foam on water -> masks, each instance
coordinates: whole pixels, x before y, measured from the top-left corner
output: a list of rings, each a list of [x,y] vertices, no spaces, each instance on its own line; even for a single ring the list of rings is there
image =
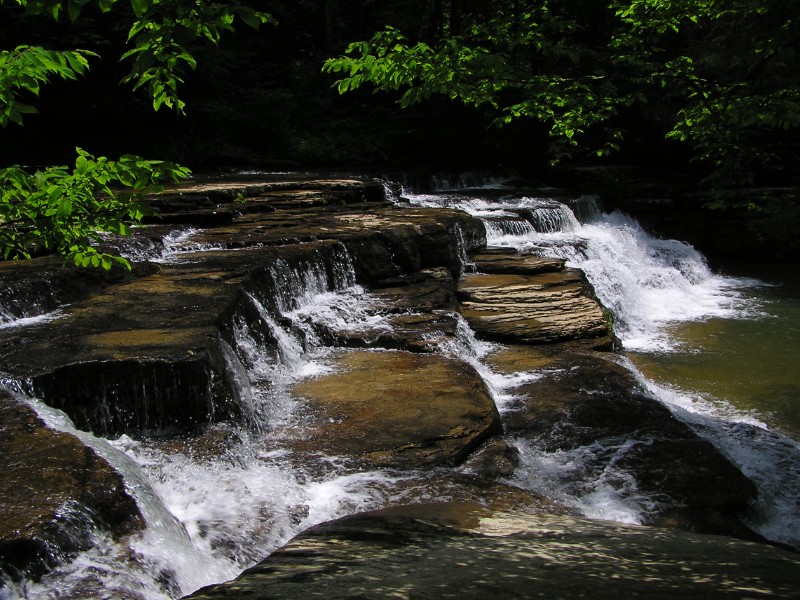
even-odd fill
[[[800,443],[777,431],[769,430],[756,413],[740,411],[719,399],[710,399],[675,388],[657,384],[645,378],[628,359],[620,358],[621,362],[636,375],[641,385],[668,407],[673,413],[721,450],[758,487],[758,498],[750,516],[750,526],[765,537],[800,549]]]
[[[0,329],[23,327],[44,323],[57,320],[63,316],[63,311],[60,309],[46,313],[29,317],[16,318],[10,315],[4,314],[0,315],[2,322],[0,322]]]
[[[458,208],[485,220],[489,247],[506,247],[533,254],[566,259],[568,265],[584,271],[604,305],[614,313],[616,333],[627,349],[668,351],[678,349],[666,330],[671,323],[721,316],[725,317],[750,318],[759,310],[744,300],[740,291],[756,285],[754,281],[718,276],[710,270],[703,256],[688,244],[675,240],[658,239],[646,232],[637,221],[619,212],[609,214],[601,213],[593,196],[583,196],[574,203],[585,221],[581,223],[569,206],[549,198],[505,196],[496,200],[440,194],[420,195],[409,194],[408,198],[414,204],[427,207],[446,206]]]
[[[654,238],[633,219],[620,213],[602,214],[594,198],[585,196],[571,203],[580,218],[568,207],[547,199],[526,197],[490,199],[451,194],[407,195],[409,201],[418,206],[459,208],[485,220],[488,246],[513,248],[518,251],[566,259],[569,266],[583,269],[603,304],[614,313],[615,330],[626,348],[655,352],[674,352],[683,350],[670,335],[671,324],[719,317],[745,319],[763,317],[762,307],[744,292],[764,284],[755,280],[724,277],[712,272],[701,254],[684,242]],[[757,414],[739,412],[723,401],[653,384],[625,362],[638,376],[643,387],[730,458],[759,488],[758,504],[752,508],[751,527],[769,539],[800,547],[800,449],[796,441],[767,428]],[[532,440],[520,439],[512,441],[521,452],[522,464],[512,483],[550,496],[590,517],[640,524],[660,508],[658,499],[640,494],[633,477],[616,466],[620,458],[633,447],[650,441],[630,438],[595,444],[568,451],[545,452]],[[476,367],[491,387],[502,411],[513,410],[515,377],[504,380],[477,362]],[[546,371],[521,376],[544,377]]]
[[[343,247],[335,247],[331,256],[320,256],[297,269],[276,261],[271,275],[283,284],[283,294],[269,299],[247,296],[274,344],[268,346],[241,322],[233,322],[233,344],[219,346],[248,417],[242,425],[218,424],[200,436],[182,441],[137,440],[124,436],[110,441],[75,429],[67,416],[30,397],[26,399],[51,427],[77,435],[123,475],[127,489],[140,508],[148,527],[120,543],[97,531],[93,535],[93,548],[54,570],[37,583],[9,584],[2,593],[29,598],[49,598],[57,591],[61,599],[106,595],[147,600],[177,598],[205,585],[230,579],[311,525],[362,510],[381,507],[389,500],[398,478],[378,471],[360,472],[340,458],[296,453],[284,444],[302,433],[302,404],[288,393],[293,382],[331,370],[326,361],[327,349],[317,342],[320,324],[341,331],[351,329],[371,335],[388,327],[383,317],[370,314],[379,308],[364,290],[356,285],[352,264]]]
[[[636,478],[616,464],[632,448],[647,441],[630,439],[618,440],[615,444],[607,441],[565,451],[545,452],[532,440],[519,438],[512,441],[520,453],[520,464],[511,483],[543,495],[559,503],[576,509],[587,518],[617,521],[622,523],[643,524],[648,516],[656,513],[661,506],[654,497],[638,493]]]

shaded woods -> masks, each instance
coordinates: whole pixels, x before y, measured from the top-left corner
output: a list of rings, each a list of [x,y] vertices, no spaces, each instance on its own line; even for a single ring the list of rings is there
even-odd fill
[[[792,2],[609,2],[425,0],[378,2],[367,0],[277,0],[249,4],[270,13],[276,21],[257,32],[240,26],[215,46],[190,43],[198,68],[186,73],[181,93],[187,104],[186,116],[152,111],[150,99],[119,84],[130,65],[120,64],[132,15],[123,2],[106,16],[90,2],[74,22],[24,15],[15,2],[3,2],[0,32],[6,49],[24,43],[59,49],[80,48],[97,52],[89,74],[80,82],[60,82],[41,89],[40,116],[28,119],[24,130],[5,128],[1,161],[43,163],[70,157],[76,144],[98,154],[133,152],[184,162],[194,167],[250,164],[256,166],[280,159],[317,165],[490,166],[499,161],[524,170],[538,168],[552,159],[596,162],[609,154],[612,161],[684,169],[693,157],[692,173],[700,178],[714,171],[717,185],[770,182],[787,177],[798,160],[798,14]],[[364,90],[340,98],[330,86],[345,73],[321,74],[322,62],[343,53],[351,42],[368,39],[388,26],[405,36],[408,49],[422,42],[432,53],[401,64],[389,86],[382,84],[378,71],[365,72]],[[396,102],[407,86],[429,101],[398,112]],[[436,82],[415,72],[426,61],[438,73]],[[371,44],[373,57],[381,51],[377,37]],[[373,95],[370,83],[389,92]],[[492,126],[513,120],[510,128]]]

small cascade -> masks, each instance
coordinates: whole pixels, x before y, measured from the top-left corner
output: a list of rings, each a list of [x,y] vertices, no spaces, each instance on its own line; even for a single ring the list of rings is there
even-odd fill
[[[456,247],[460,269],[460,276],[462,276],[466,273],[475,272],[475,264],[468,255],[466,250],[467,246],[463,229],[459,224],[456,224],[453,229],[452,234],[456,243]]]
[[[614,314],[615,331],[626,349],[659,353],[674,353],[683,350],[670,331],[677,324],[714,318],[751,319],[763,314],[761,307],[746,293],[760,285],[755,281],[714,275],[701,254],[684,242],[656,238],[645,231],[637,221],[621,213],[603,213],[597,197],[586,195],[563,204],[552,199],[508,195],[497,197],[474,190],[468,194],[415,194],[405,191],[409,201],[417,206],[458,208],[485,221],[488,246],[513,248],[519,252],[563,259],[586,274],[601,302]],[[750,526],[768,539],[800,547],[798,524],[800,447],[796,441],[767,427],[752,415],[739,413],[725,403],[658,386],[644,378],[626,363],[639,376],[642,387],[726,455],[759,488],[759,503],[751,509]],[[642,524],[660,510],[659,499],[639,492],[635,478],[621,467],[626,455],[651,439],[612,439],[567,451],[544,452],[532,439],[511,440],[520,453],[521,463],[512,483],[548,495],[590,517]],[[491,387],[501,412],[514,410],[515,377],[505,381],[461,349],[451,349],[473,363]],[[550,376],[547,371],[516,376],[535,378]]]
[[[302,258],[296,265],[290,265],[285,259],[278,259],[269,269],[268,275],[274,296],[275,309],[281,313],[289,312],[310,303],[315,296],[330,291],[340,291],[355,285],[355,272],[351,257],[343,245],[336,243],[328,248],[329,252],[315,251],[312,257]]]
[[[568,205],[574,215],[581,224],[588,224],[602,220],[603,212],[600,200],[596,195],[585,194],[577,198],[568,200]]]
[[[139,600],[172,600],[205,585],[232,578],[309,526],[359,511],[379,508],[403,498],[436,500],[435,491],[409,492],[412,476],[422,481],[431,473],[413,475],[361,470],[341,457],[299,450],[311,416],[303,400],[292,396],[290,387],[306,378],[332,371],[331,351],[345,335],[373,341],[391,328],[379,302],[357,284],[352,259],[343,244],[319,241],[271,258],[254,269],[238,308],[227,318],[217,350],[244,414],[240,422],[217,423],[194,435],[179,439],[134,439],[126,435],[110,441],[76,429],[66,416],[31,397],[24,398],[52,428],[75,434],[122,474],[148,525],[144,531],[116,541],[98,531],[92,534],[94,547],[36,582],[0,589],[0,597],[36,598],[124,597]],[[698,253],[684,243],[654,239],[625,215],[601,213],[596,197],[584,196],[566,205],[550,198],[479,193],[446,194],[441,189],[473,189],[500,184],[478,177],[439,181],[439,194],[404,194],[415,206],[459,208],[484,220],[489,245],[561,258],[585,271],[603,302],[616,314],[617,332],[627,346],[674,350],[667,329],[672,322],[721,314],[747,316],[737,290],[749,283],[715,276]],[[657,498],[639,492],[635,478],[621,467],[630,453],[653,441],[622,436],[567,451],[544,452],[533,438],[506,439],[519,453],[520,465],[506,483],[545,494],[587,516],[639,524],[661,509]],[[752,526],[770,539],[798,545],[797,515],[800,450],[796,443],[741,415],[731,415],[660,388],[641,378],[640,384],[730,457],[761,488],[760,505],[753,508]],[[435,336],[440,354],[471,364],[484,380],[500,412],[507,417],[523,405],[515,391],[524,384],[564,373],[555,368],[500,374],[487,364],[487,357],[501,346],[480,341],[461,316],[455,313],[456,336]],[[205,249],[192,243],[193,230],[175,231],[141,252],[156,261],[170,261],[182,252]],[[463,230],[452,230],[461,264],[469,268]]]
[[[431,176],[431,189],[435,192],[475,189],[502,188],[509,180],[514,178],[515,175],[510,172],[502,174],[486,171],[478,171],[476,172],[465,172],[454,174],[439,174]]]
[[[752,414],[740,411],[725,403],[712,402],[697,395],[657,384],[644,377],[629,360],[622,359],[624,363],[637,377],[643,387],[660,400],[682,420],[691,425],[696,432],[719,448],[758,487],[758,498],[749,518],[751,527],[766,538],[800,549],[800,521],[797,517],[800,504],[800,443],[777,431],[773,431]]]
[[[540,233],[573,232],[580,228],[580,223],[570,208],[559,202],[546,199],[533,199],[523,198],[518,209],[512,210],[530,222],[536,232]]]
[[[583,270],[592,283],[599,298],[615,315],[615,331],[627,349],[656,348],[667,351],[673,347],[665,327],[671,323],[706,318],[712,316],[744,316],[746,312],[737,290],[750,283],[716,276],[711,272],[702,256],[688,244],[673,240],[661,240],[648,235],[635,220],[620,213],[613,213],[592,224],[583,226],[573,233],[557,233],[519,242],[522,247],[538,254],[567,259],[569,265]]]
[[[6,327],[24,325],[41,320],[45,321],[57,318],[58,310],[62,303],[60,299],[56,297],[46,279],[42,278],[40,281],[26,282],[13,282],[0,292],[0,327]]]
[[[430,194],[439,195],[451,193],[467,192],[471,193],[477,190],[481,190],[485,193],[490,192],[502,192],[519,181],[519,173],[509,168],[501,168],[497,170],[491,170],[456,172],[425,173],[421,172],[413,173],[387,174],[383,177],[389,180],[399,182],[399,186],[403,191],[401,196],[416,196],[420,194]],[[387,195],[387,199],[393,199],[393,197]]]
[[[661,504],[650,495],[640,493],[634,476],[617,465],[627,453],[640,444],[647,444],[648,440],[625,439],[605,440],[570,450],[544,451],[533,440],[517,439],[513,443],[519,451],[521,462],[512,482],[520,487],[541,493],[562,504],[577,509],[584,517],[633,524],[643,524],[661,508]]]
[[[295,454],[284,443],[303,434],[302,404],[288,393],[292,383],[326,371],[327,349],[319,335],[320,325],[327,322],[331,329],[358,328],[367,332],[389,328],[384,318],[376,315],[370,296],[356,283],[353,264],[344,246],[332,243],[326,250],[302,254],[291,264],[278,258],[264,275],[275,288],[272,294],[262,280],[244,299],[259,318],[258,327],[250,328],[240,315],[234,316],[229,339],[218,344],[227,371],[246,413],[241,423],[217,423],[195,437],[176,442],[132,438],[124,434],[113,442],[76,429],[66,416],[33,398],[25,398],[53,428],[75,434],[120,472],[146,520],[147,529],[120,542],[98,532],[93,538],[93,548],[44,576],[40,582],[9,583],[2,593],[32,599],[52,597],[57,589],[60,599],[107,595],[142,600],[175,599],[205,585],[230,579],[312,524],[384,505],[397,479],[380,472],[356,472],[335,457]]]
[[[483,220],[486,228],[487,240],[495,242],[504,237],[515,237],[528,236],[536,232],[529,221],[520,217],[517,219],[505,217],[487,217]],[[489,245],[498,245],[496,242]]]

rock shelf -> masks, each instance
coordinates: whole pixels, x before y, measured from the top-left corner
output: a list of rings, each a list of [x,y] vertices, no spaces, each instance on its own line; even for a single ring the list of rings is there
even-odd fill
[[[306,404],[308,431],[288,442],[295,451],[333,454],[372,468],[432,470],[449,468],[428,480],[482,504],[461,514],[469,522],[488,521],[490,508],[551,514],[569,512],[513,484],[518,458],[510,441],[516,435],[535,436],[545,448],[576,448],[637,434],[642,443],[624,459],[645,488],[668,496],[659,524],[753,538],[741,520],[755,489],[725,458],[651,399],[639,393],[635,382],[605,356],[617,345],[608,316],[581,272],[565,268],[563,261],[486,249],[485,229],[480,220],[452,209],[431,210],[387,203],[382,182],[347,179],[296,179],[265,181],[206,181],[183,186],[151,201],[162,218],[137,229],[124,247],[137,249],[133,272],[101,274],[59,265],[51,257],[0,265],[0,288],[6,289],[3,319],[34,318],[31,324],[0,327],[0,371],[8,382],[68,414],[77,427],[100,435],[169,440],[202,436],[215,422],[247,423],[253,409],[239,379],[244,366],[235,351],[237,328],[246,328],[264,353],[278,353],[278,341],[252,298],[258,298],[274,314],[293,302],[290,283],[312,269],[325,292],[360,284],[370,290],[390,328],[375,333],[314,322],[316,336],[334,350],[333,372],[295,384],[291,393]],[[4,393],[0,398],[0,451],[12,458],[30,448],[24,459],[8,459],[0,480],[0,568],[28,578],[39,575],[82,547],[43,536],[57,504],[73,502],[97,513],[105,529],[118,536],[142,527],[138,512],[120,486],[120,476],[75,437],[49,430],[26,405]],[[524,540],[552,524],[567,541],[588,535],[602,544],[650,552],[664,535],[678,545],[680,534],[641,534],[598,523],[530,521],[508,538],[455,528],[435,515],[431,524],[415,514],[401,519],[400,538],[386,542],[415,553],[414,532],[441,536],[431,557],[462,561],[465,551],[492,558],[503,544],[522,557]],[[339,529],[372,535],[372,520],[355,518],[305,535],[235,583],[195,597],[240,597],[253,583],[274,585],[275,597],[305,597],[304,578],[283,567],[313,545],[311,556],[324,555],[322,571],[357,568],[335,549]],[[513,344],[487,360],[499,374],[543,369],[557,375],[537,379],[518,389],[516,409],[501,419],[488,388],[471,364],[440,352],[459,337],[460,313],[479,337]],[[49,474],[22,511],[21,483],[29,472],[49,473],[60,464],[62,485],[48,497]],[[595,570],[607,569],[604,558],[589,558],[583,546],[575,550]],[[369,543],[353,551],[372,553],[379,570],[384,550]],[[656,566],[630,570],[633,590]],[[377,517],[381,528],[392,526],[403,512]],[[704,577],[709,565],[694,554],[697,577]],[[684,544],[711,544],[704,538],[680,538]],[[504,513],[495,517],[507,524],[522,518]],[[42,547],[64,546],[44,560]],[[299,561],[296,569],[319,569]],[[51,451],[63,454],[52,465]],[[124,246],[109,239],[111,250]],[[547,547],[547,535],[535,542]],[[470,262],[475,272],[462,273]],[[774,589],[783,594],[781,578]]]

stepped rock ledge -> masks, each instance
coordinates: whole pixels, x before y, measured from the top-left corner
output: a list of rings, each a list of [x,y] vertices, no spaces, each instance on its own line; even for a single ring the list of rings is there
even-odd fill
[[[312,323],[319,341],[330,347],[333,371],[295,383],[290,393],[304,403],[306,434],[287,440],[293,451],[334,455],[363,466],[403,472],[430,469],[428,484],[466,502],[390,509],[317,526],[232,582],[196,592],[192,598],[484,597],[487,593],[521,597],[568,597],[579,588],[602,582],[600,597],[624,594],[666,598],[678,593],[706,597],[790,597],[798,556],[760,543],[744,523],[756,489],[727,459],[639,389],[632,377],[611,359],[617,344],[609,317],[582,274],[560,261],[487,248],[483,222],[461,211],[425,209],[387,201],[382,181],[284,176],[244,181],[211,180],[179,186],[151,201],[160,217],[137,229],[123,247],[134,253],[132,272],[101,273],[64,266],[51,256],[18,263],[0,262],[0,296],[5,324],[0,330],[0,372],[9,391],[0,393],[0,448],[6,466],[0,476],[0,570],[15,577],[35,578],[81,551],[86,529],[99,528],[118,538],[142,529],[142,517],[114,469],[73,435],[50,430],[24,399],[28,395],[65,412],[78,428],[103,436],[173,440],[200,439],[217,423],[249,421],[254,407],[240,380],[245,358],[235,352],[237,329],[246,327],[265,353],[278,353],[278,342],[260,312],[264,305],[275,314],[292,303],[287,282],[312,268],[327,292],[361,284],[377,300],[372,310],[391,326],[380,330],[337,329],[332,323]],[[519,460],[510,441],[523,433],[547,448],[578,448],[633,436],[639,441],[625,459],[643,488],[665,498],[649,529],[578,520],[567,508],[513,483]],[[514,408],[501,419],[489,389],[473,365],[444,351],[458,339],[463,317],[478,337],[507,344],[485,360],[499,374],[538,370],[545,374],[516,389]],[[40,473],[35,490],[20,492],[28,473]],[[64,506],[80,507],[64,535]]]

